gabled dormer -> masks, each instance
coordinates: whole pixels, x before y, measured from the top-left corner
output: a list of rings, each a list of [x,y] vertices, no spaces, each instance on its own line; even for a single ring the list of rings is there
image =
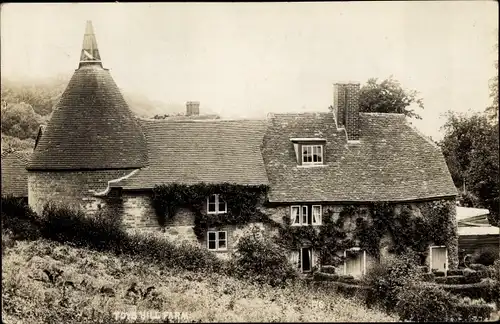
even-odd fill
[[[322,138],[290,138],[290,141],[293,143],[297,161],[297,165],[302,166],[320,166],[325,165],[325,153],[326,139]]]

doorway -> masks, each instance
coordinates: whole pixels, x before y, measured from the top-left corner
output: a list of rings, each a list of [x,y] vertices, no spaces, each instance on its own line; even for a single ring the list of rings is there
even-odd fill
[[[446,272],[448,269],[448,257],[447,248],[444,246],[431,246],[430,249],[430,271],[434,270],[439,271]]]
[[[312,271],[312,248],[308,247],[303,247],[305,248],[301,248],[301,257],[300,255],[301,261],[301,267],[302,272],[308,272]]]

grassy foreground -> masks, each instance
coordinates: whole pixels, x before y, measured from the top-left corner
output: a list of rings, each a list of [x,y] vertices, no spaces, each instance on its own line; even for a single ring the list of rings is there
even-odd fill
[[[129,322],[150,322],[155,320],[155,315],[168,316],[171,322],[215,322],[248,321],[253,322],[272,321],[289,322],[293,321],[322,322],[338,321],[349,322],[384,321],[397,321],[397,319],[376,310],[364,308],[359,302],[316,288],[296,285],[283,289],[260,286],[215,274],[203,274],[171,269],[163,269],[154,264],[146,264],[138,260],[73,247],[43,240],[33,241],[17,241],[3,250],[2,271],[2,323],[16,323]],[[141,314],[147,315],[146,319],[141,320]]]

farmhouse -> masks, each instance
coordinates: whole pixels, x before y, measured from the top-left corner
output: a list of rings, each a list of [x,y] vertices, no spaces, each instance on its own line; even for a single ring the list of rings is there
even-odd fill
[[[154,120],[134,118],[108,70],[103,67],[92,25],[88,21],[79,63],[46,128],[41,132],[28,167],[29,204],[38,212],[50,201],[83,209],[89,215],[119,214],[124,227],[135,229],[162,230],[173,239],[193,241],[222,256],[231,251],[246,225],[257,224],[272,232],[291,235],[292,239],[283,241],[289,245],[290,257],[301,271],[308,272],[321,264],[335,263],[341,272],[356,275],[363,274],[371,263],[389,253],[396,253],[406,246],[420,250],[432,268],[444,270],[458,265],[455,208],[456,190],[441,152],[438,147],[407,123],[403,114],[359,113],[359,84],[350,82],[334,84],[333,113],[327,110],[316,113],[270,114],[266,120],[230,120],[214,119]],[[331,227],[332,222],[346,234],[339,243],[322,229]],[[428,224],[426,240],[417,240],[421,233],[409,232],[416,224]],[[188,104],[188,115],[199,114],[199,105]],[[368,236],[355,234],[367,233],[372,229],[379,229]],[[339,255],[342,261],[336,263],[332,255]],[[325,238],[337,242],[327,246]]]

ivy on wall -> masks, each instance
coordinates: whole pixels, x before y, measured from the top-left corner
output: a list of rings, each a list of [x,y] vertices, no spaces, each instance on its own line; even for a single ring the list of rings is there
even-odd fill
[[[345,206],[336,220],[332,219],[333,213],[330,209],[326,210],[323,216],[323,225],[319,227],[309,226],[291,226],[289,217],[283,217],[284,225],[279,229],[280,235],[276,242],[283,245],[287,248],[296,250],[305,243],[319,252],[320,264],[330,264],[336,266],[343,262],[343,251],[356,246],[366,251],[370,255],[379,260],[382,240],[386,235],[392,240],[387,251],[396,254],[402,254],[409,249],[419,254],[423,263],[427,254],[429,245],[444,245],[453,251],[457,243],[457,235],[453,219],[454,215],[453,210],[454,202],[449,200],[419,203],[420,212],[412,209],[411,205],[403,204],[400,211],[396,213],[396,205],[384,202],[370,204],[366,210],[354,205]]]
[[[152,200],[156,215],[160,226],[165,227],[170,219],[175,216],[180,208],[187,208],[193,212],[195,216],[195,222],[194,231],[197,237],[201,238],[207,229],[213,227],[217,228],[227,225],[245,224],[250,222],[261,221],[263,222],[270,221],[268,217],[259,210],[258,206],[262,205],[262,200],[266,197],[268,186],[263,185],[257,186],[248,186],[228,183],[214,184],[201,183],[192,185],[187,185],[174,183],[165,185],[155,186],[153,190]],[[227,203],[227,213],[221,214],[213,214],[207,215],[207,197],[217,193],[220,198]]]

